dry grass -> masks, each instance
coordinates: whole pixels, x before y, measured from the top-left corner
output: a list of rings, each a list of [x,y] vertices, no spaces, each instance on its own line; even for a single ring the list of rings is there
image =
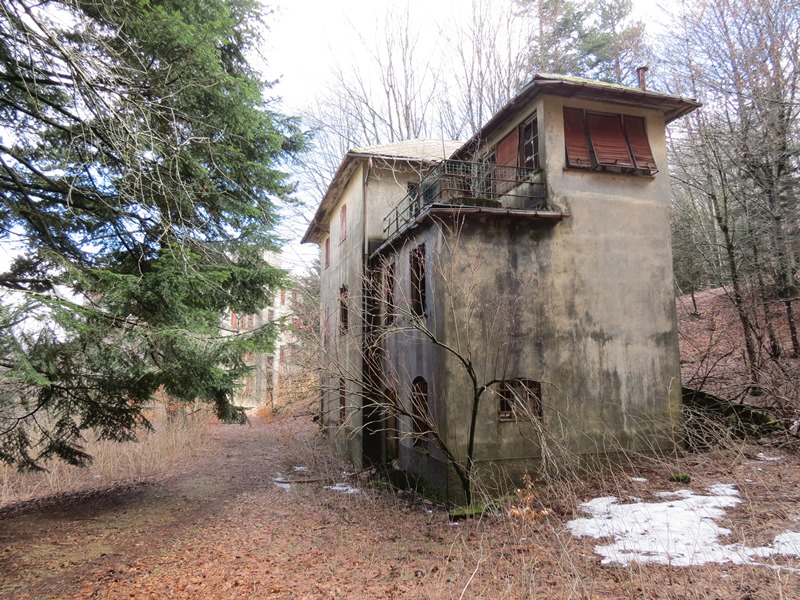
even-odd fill
[[[122,442],[102,441],[89,434],[85,442],[85,449],[94,459],[88,467],[75,467],[59,461],[47,463],[45,472],[21,473],[6,465],[0,466],[0,508],[37,498],[58,496],[150,480],[158,477],[194,455],[202,443],[210,416],[206,410],[187,410],[177,415],[175,419],[168,419],[164,405],[157,405],[149,415],[154,431],[140,431],[138,442]]]

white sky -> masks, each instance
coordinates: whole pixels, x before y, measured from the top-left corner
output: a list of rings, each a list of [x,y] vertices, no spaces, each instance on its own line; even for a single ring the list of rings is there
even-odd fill
[[[282,99],[281,109],[284,113],[297,115],[307,108],[331,80],[337,67],[347,67],[354,62],[354,53],[363,52],[365,45],[358,36],[364,36],[367,47],[373,47],[374,36],[383,29],[387,11],[391,8],[397,10],[408,4],[413,21],[413,31],[419,34],[421,47],[436,53],[436,45],[443,43],[441,32],[443,28],[452,29],[458,19],[471,13],[472,0],[329,0],[265,0],[274,12],[268,19],[269,30],[261,50],[266,61],[265,74],[270,79],[280,79],[273,92]],[[297,242],[285,246],[283,255],[284,267],[299,272],[319,252],[315,245],[300,246]],[[634,14],[651,26],[654,20],[648,16],[658,10],[652,0],[634,0]],[[302,199],[315,208],[322,198],[301,195]],[[304,231],[294,231],[295,239],[299,240]]]

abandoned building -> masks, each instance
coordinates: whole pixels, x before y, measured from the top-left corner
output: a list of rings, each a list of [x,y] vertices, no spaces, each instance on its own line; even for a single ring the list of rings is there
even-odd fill
[[[469,461],[478,484],[518,483],[520,474],[548,468],[563,456],[593,458],[621,451],[648,451],[672,447],[680,410],[681,389],[670,241],[670,197],[665,125],[697,108],[696,102],[660,93],[559,76],[538,75],[466,143],[416,140],[353,150],[344,157],[302,241],[320,244],[321,253],[321,317],[324,367],[320,408],[324,428],[357,465],[396,460],[401,468],[420,477],[446,502],[459,502],[463,495],[452,463]]]

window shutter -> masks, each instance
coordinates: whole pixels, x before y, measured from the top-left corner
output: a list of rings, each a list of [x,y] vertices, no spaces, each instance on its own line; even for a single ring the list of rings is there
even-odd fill
[[[564,127],[567,161],[567,165],[571,167],[587,168],[591,168],[591,160],[586,138],[583,120],[583,111],[579,109],[564,107]]]
[[[500,167],[517,167],[518,147],[519,147],[518,136],[518,130],[516,127],[498,143],[496,155],[496,164]]]
[[[647,136],[644,117],[637,117],[625,116],[624,121],[625,131],[637,168],[640,169],[653,171],[657,168]]]
[[[587,123],[593,150],[598,165],[634,168],[634,164],[629,151],[620,115],[612,115],[587,113]]]
[[[518,158],[519,146],[519,141],[518,128],[515,128],[500,141],[497,147],[496,156],[495,179],[495,186],[497,194],[503,194],[513,187],[516,179],[516,170]]]

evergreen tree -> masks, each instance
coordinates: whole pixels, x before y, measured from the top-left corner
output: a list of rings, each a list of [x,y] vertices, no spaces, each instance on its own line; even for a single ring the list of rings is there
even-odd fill
[[[284,274],[263,261],[264,251],[276,249],[277,204],[293,191],[280,165],[303,146],[295,121],[273,111],[264,95],[267,87],[246,60],[259,34],[260,8],[256,0],[121,0],[113,2],[98,0],[1,0],[0,7],[0,244],[14,250],[14,260],[0,276],[0,460],[24,468],[38,468],[42,461],[54,456],[79,465],[89,459],[81,447],[82,431],[92,428],[104,439],[133,439],[138,427],[148,425],[141,412],[159,388],[179,400],[208,400],[222,419],[239,420],[244,414],[229,402],[239,377],[246,371],[241,354],[270,348],[275,332],[265,329],[246,336],[220,334],[221,316],[228,310],[251,314],[267,303],[273,290],[285,283]]]

